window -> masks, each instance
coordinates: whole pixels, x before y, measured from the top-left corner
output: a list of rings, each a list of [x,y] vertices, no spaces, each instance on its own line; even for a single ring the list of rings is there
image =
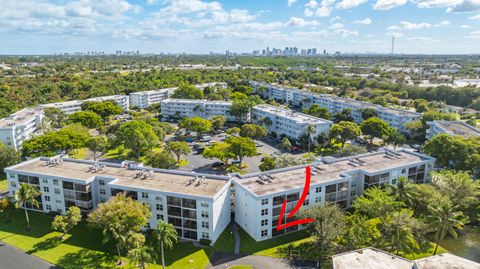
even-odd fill
[[[59,195],[60,193],[60,189],[56,188],[55,187],[54,192],[55,194]]]
[[[61,200],[56,200],[56,203],[61,204],[62,203]]]
[[[163,201],[163,197],[159,196],[156,196],[156,201],[164,202]]]
[[[201,217],[206,218],[210,217],[209,216],[208,212],[206,211],[201,211]]]
[[[406,169],[404,167],[401,171],[402,174],[405,174],[406,173]]]
[[[11,181],[13,182],[10,183],[12,188],[16,188],[17,186],[16,182]]]
[[[59,183],[58,180],[54,179],[53,182],[53,184],[58,186]]]
[[[262,205],[267,205],[268,203],[268,198],[264,199],[262,199],[261,204]]]
[[[209,204],[205,202],[202,202],[201,204],[201,208],[202,207],[208,208],[209,206]]]
[[[44,184],[48,184],[48,179],[42,179],[42,181]]]
[[[45,201],[50,202],[50,196],[45,196]]]
[[[268,230],[262,230],[261,233],[261,237],[265,237],[268,236]]]
[[[318,193],[322,192],[322,187],[316,187],[315,192]]]
[[[44,192],[49,192],[49,187],[44,186],[43,188]]]
[[[156,210],[159,211],[163,211],[163,204],[156,204]]]
[[[356,191],[354,190],[352,190],[350,195],[353,196],[357,195],[356,194]]]
[[[165,217],[161,214],[157,214],[156,217],[157,215],[157,220],[163,220],[164,218]]]
[[[394,186],[397,182],[397,179],[392,179],[392,183]]]
[[[147,223],[145,227],[148,229],[150,229],[150,223]]]
[[[105,195],[106,194],[106,190],[104,189],[100,189],[99,191],[101,195]]]
[[[309,199],[306,199],[303,204],[303,206],[305,206],[309,205]]]
[[[207,232],[202,232],[202,238],[205,239],[209,239],[209,233]]]
[[[315,203],[317,203],[321,202],[321,196],[315,198]]]
[[[261,212],[261,216],[269,215],[268,214],[268,209],[262,209]]]
[[[105,181],[103,180],[99,180],[99,184],[100,186],[104,186],[105,185]]]
[[[15,178],[15,174],[10,174],[9,177],[13,179]]]
[[[202,221],[201,226],[202,224],[202,228],[210,229],[209,228],[209,222],[205,221]]]
[[[147,198],[145,199],[149,198],[149,197],[148,193],[142,192],[142,198]]]
[[[268,220],[266,219],[262,220],[261,221],[261,226],[267,226],[268,224]]]
[[[51,206],[50,205],[46,205],[46,209],[47,211],[51,211]]]

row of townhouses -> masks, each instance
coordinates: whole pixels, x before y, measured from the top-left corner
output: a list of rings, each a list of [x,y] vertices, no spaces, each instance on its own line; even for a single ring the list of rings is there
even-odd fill
[[[322,134],[328,135],[329,130],[333,122],[305,114],[296,112],[292,110],[265,104],[253,106],[252,111],[239,120],[242,122],[250,122],[260,125],[264,125],[268,129],[269,133],[275,133],[279,136],[284,135],[294,139],[298,139],[305,133],[308,126],[313,126],[316,131],[310,134],[312,138],[316,137]],[[161,115],[165,118],[173,118],[178,119],[187,117],[188,118],[197,116],[205,119],[209,119],[214,116],[220,115],[225,116],[228,121],[237,121],[239,119],[229,113],[233,102],[225,101],[193,100],[181,99],[166,99],[161,101]]]
[[[140,164],[126,161],[120,164],[105,163],[72,159],[65,157],[57,156],[49,158],[40,157],[23,162],[5,169],[9,186],[9,195],[14,196],[21,183],[31,184],[40,190],[42,194],[38,199],[40,207],[36,209],[27,204],[28,209],[45,212],[56,211],[64,214],[67,208],[74,205],[80,207],[85,214],[118,193],[124,193],[134,199],[148,204],[152,214],[146,228],[156,228],[159,220],[171,223],[177,230],[181,238],[191,240],[209,239],[214,243],[230,222],[232,215],[235,222],[257,241],[263,240],[301,229],[301,226],[294,226],[280,231],[276,229],[283,200],[287,200],[286,213],[291,212],[300,199],[305,182],[305,165],[290,167],[247,175],[233,174],[223,176],[144,167]],[[399,177],[405,177],[414,182],[423,183],[429,182],[429,173],[433,168],[435,159],[421,154],[405,150],[385,150],[347,158],[324,157],[311,164],[311,182],[307,198],[303,203],[303,209],[316,205],[322,205],[327,202],[336,203],[343,208],[349,208],[356,197],[362,194],[366,188],[388,184],[395,185]]]
[[[351,109],[353,118],[358,123],[363,122],[362,111],[367,108],[373,108],[377,113],[379,118],[383,120],[389,124],[394,128],[402,132],[408,132],[407,128],[405,128],[405,123],[421,119],[421,114],[416,112],[393,108],[385,107],[366,102],[356,100],[348,98],[344,98],[326,94],[322,94],[301,90],[297,88],[291,88],[273,84],[269,84],[261,82],[251,81],[250,83],[259,94],[268,99],[273,99],[280,102],[292,104],[294,106],[304,108],[310,107],[311,105],[316,104],[327,109],[332,114],[338,113],[347,108]]]
[[[164,89],[131,93],[129,96],[125,95],[116,95],[99,97],[82,100],[75,100],[63,102],[44,104],[37,107],[25,108],[7,117],[0,120],[0,141],[18,150],[23,142],[31,137],[42,133],[41,127],[44,114],[43,110],[46,108],[56,108],[68,115],[81,111],[81,107],[82,103],[87,102],[113,101],[118,105],[126,112],[130,107],[142,108],[146,108],[150,105],[160,103],[160,101],[169,97],[176,88]],[[226,88],[228,84],[221,82],[216,82],[197,85],[195,86],[202,89],[207,87],[222,88]]]

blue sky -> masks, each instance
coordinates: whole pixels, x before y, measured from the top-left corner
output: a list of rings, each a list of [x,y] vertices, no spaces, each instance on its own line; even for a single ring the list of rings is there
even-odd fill
[[[56,52],[138,50],[144,53],[177,52],[200,53],[232,51],[246,52],[267,47],[283,48],[287,46],[306,48],[314,47],[320,50],[350,52],[371,52],[386,53],[390,51],[391,37],[396,36],[396,53],[455,54],[480,53],[480,0],[254,0],[220,0],[214,1],[190,0],[0,0],[0,54],[47,54]]]

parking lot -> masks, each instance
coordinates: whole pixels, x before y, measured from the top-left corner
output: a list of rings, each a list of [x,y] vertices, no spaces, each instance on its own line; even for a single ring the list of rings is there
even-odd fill
[[[185,157],[181,157],[187,160],[188,164],[184,166],[179,167],[178,169],[184,171],[192,171],[202,173],[206,173],[225,174],[224,170],[213,169],[212,164],[219,161],[216,159],[208,159],[204,158],[201,154],[197,153],[192,146],[192,152]],[[275,153],[280,151],[271,145],[273,143],[267,143],[258,140],[254,140],[257,145],[257,150],[260,154],[256,156],[252,157],[246,157],[243,162],[248,166],[243,170],[247,173],[259,172],[259,165],[262,158],[266,155],[268,156]],[[225,136],[221,134],[212,136],[212,141],[209,143],[219,142],[223,141],[225,138]],[[195,142],[190,145],[201,144],[205,146],[209,146],[207,142]],[[173,140],[174,139],[173,135],[166,138],[166,142]]]

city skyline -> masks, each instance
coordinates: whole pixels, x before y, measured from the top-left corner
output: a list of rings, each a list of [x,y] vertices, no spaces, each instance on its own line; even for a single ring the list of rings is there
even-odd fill
[[[377,0],[373,1],[363,0],[291,0],[251,2],[184,0],[109,0],[96,1],[88,0],[65,1],[57,0],[31,0],[19,1],[5,0],[0,15],[1,54],[47,54],[83,51],[139,51],[143,53],[178,53],[207,54],[211,52],[223,53],[227,50],[240,53],[249,53],[269,47],[283,48],[288,47],[317,48],[317,54],[322,54],[324,49],[333,54],[337,51],[349,53],[391,53],[391,38],[395,36],[395,54],[471,54],[480,53],[480,48],[477,44],[480,39],[480,0]]]

